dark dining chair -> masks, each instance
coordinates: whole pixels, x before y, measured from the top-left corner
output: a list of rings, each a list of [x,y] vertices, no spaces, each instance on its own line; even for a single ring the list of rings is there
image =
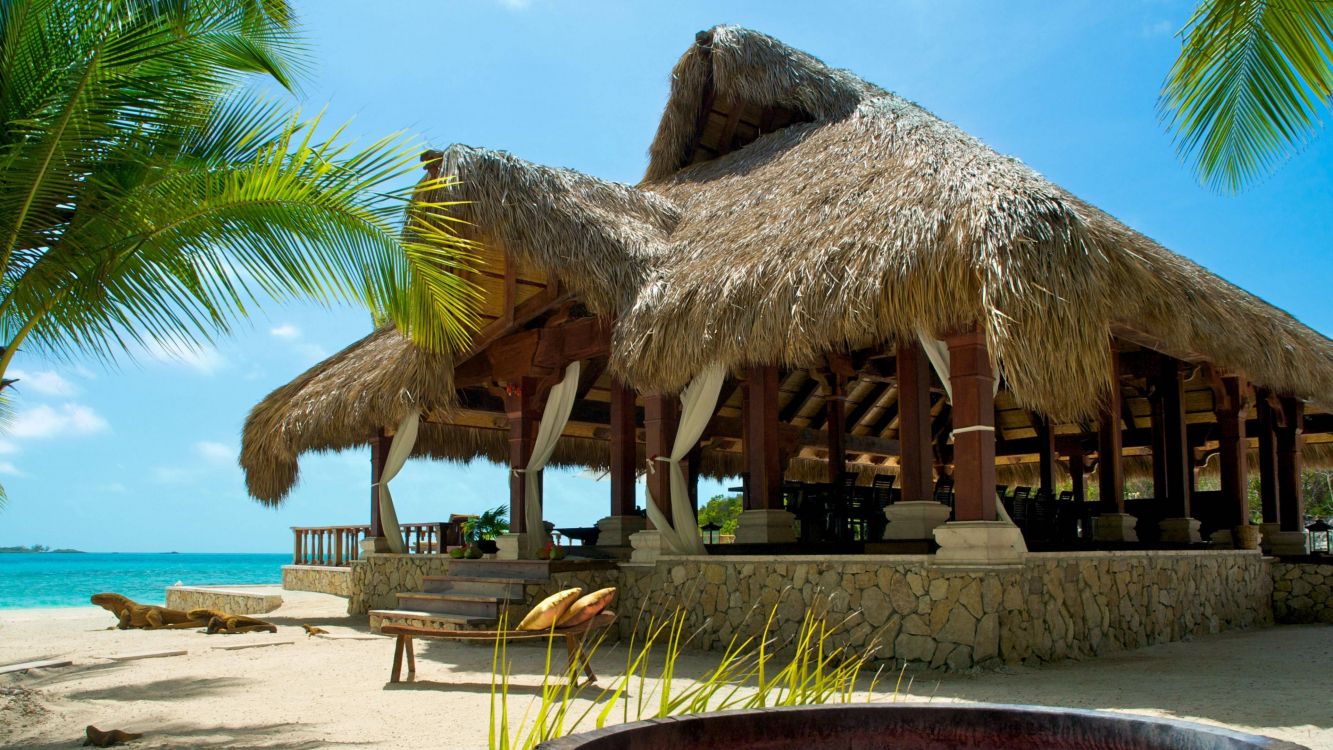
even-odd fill
[[[893,488],[896,481],[896,475],[876,474],[872,481],[872,495],[875,501],[881,509],[890,505],[894,501],[893,492]]]

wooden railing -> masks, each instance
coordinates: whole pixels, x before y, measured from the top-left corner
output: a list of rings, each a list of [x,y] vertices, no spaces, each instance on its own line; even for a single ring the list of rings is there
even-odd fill
[[[370,525],[349,525],[343,526],[309,527],[292,527],[294,538],[293,565],[331,566],[338,567],[345,566],[358,559],[360,554],[360,542],[370,535]],[[409,554],[439,554],[444,552],[443,545],[458,544],[457,535],[452,524],[441,522],[400,524]]]

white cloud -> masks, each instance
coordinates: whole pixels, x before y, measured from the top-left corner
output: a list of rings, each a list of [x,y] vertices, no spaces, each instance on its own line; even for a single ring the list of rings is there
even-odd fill
[[[38,394],[50,396],[72,396],[78,392],[78,388],[55,371],[28,371],[13,369],[9,374],[20,381],[18,388],[26,388]]]
[[[20,412],[16,415],[10,430],[11,435],[22,438],[46,438],[90,435],[106,431],[109,427],[108,422],[90,407],[80,404],[70,402],[62,405],[57,409],[47,405],[39,405]]]
[[[18,453],[18,446],[11,442],[6,440],[0,440],[0,454],[4,455]]]
[[[210,463],[221,464],[231,463],[235,458],[235,453],[231,447],[223,443],[212,441],[199,441],[194,446],[195,452]]]
[[[194,478],[195,472],[190,470],[178,467],[167,467],[159,466],[152,469],[150,475],[153,481],[162,484],[180,484],[188,482]]]
[[[12,462],[4,461],[0,461],[0,474],[21,477],[27,476],[26,474],[16,467]]]
[[[531,5],[533,0],[496,0],[499,5],[508,10],[518,11],[528,9]]]
[[[312,364],[320,361],[324,359],[328,356],[328,352],[322,347],[316,344],[304,343],[297,346],[296,349],[303,359]]]
[[[277,338],[287,340],[293,340],[301,336],[301,332],[299,328],[291,324],[284,324],[270,329],[270,334]]]
[[[97,490],[104,492],[118,494],[124,494],[128,492],[128,488],[123,484],[119,482],[112,482],[97,486]]]
[[[226,364],[225,360],[214,348],[176,340],[150,340],[144,347],[144,353],[151,360],[163,363],[183,365],[201,374],[212,375]]]
[[[1160,20],[1143,26],[1142,32],[1142,36],[1151,38],[1155,37],[1171,35],[1176,31],[1176,24],[1169,20]]]

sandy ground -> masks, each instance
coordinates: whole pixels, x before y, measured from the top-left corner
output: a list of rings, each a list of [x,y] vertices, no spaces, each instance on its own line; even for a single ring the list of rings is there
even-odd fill
[[[408,747],[486,748],[492,650],[487,646],[432,641],[418,647],[418,680],[390,686],[391,639],[366,636],[366,628],[344,614],[344,599],[286,591],[284,607],[267,617],[280,627],[276,635],[207,636],[196,631],[107,631],[111,615],[93,608],[0,611],[0,665],[47,658],[72,658],[74,666],[0,676],[0,746],[40,749],[77,747],[86,724],[145,733],[131,748],[375,748]],[[1317,750],[1333,750],[1333,626],[1290,626],[1226,634],[1052,667],[966,675],[916,674],[900,700],[973,701],[1046,704],[1144,713],[1218,724],[1299,742]],[[545,649],[515,646],[511,713],[517,721],[539,684]],[[618,647],[599,654],[595,665],[604,685],[623,668],[624,650]],[[690,654],[681,667],[686,674],[703,674],[717,656]],[[185,655],[114,662],[111,656],[184,649]],[[333,638],[307,638],[299,626],[305,622],[326,628]],[[229,652],[217,647],[243,643],[275,645]],[[877,700],[893,700],[891,679]]]

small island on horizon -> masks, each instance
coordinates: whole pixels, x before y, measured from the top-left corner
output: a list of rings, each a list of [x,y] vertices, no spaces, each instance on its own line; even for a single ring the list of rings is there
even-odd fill
[[[39,544],[28,546],[16,546],[0,547],[0,554],[7,553],[78,553],[82,554],[83,550],[61,548],[57,549],[53,549],[44,545]]]

